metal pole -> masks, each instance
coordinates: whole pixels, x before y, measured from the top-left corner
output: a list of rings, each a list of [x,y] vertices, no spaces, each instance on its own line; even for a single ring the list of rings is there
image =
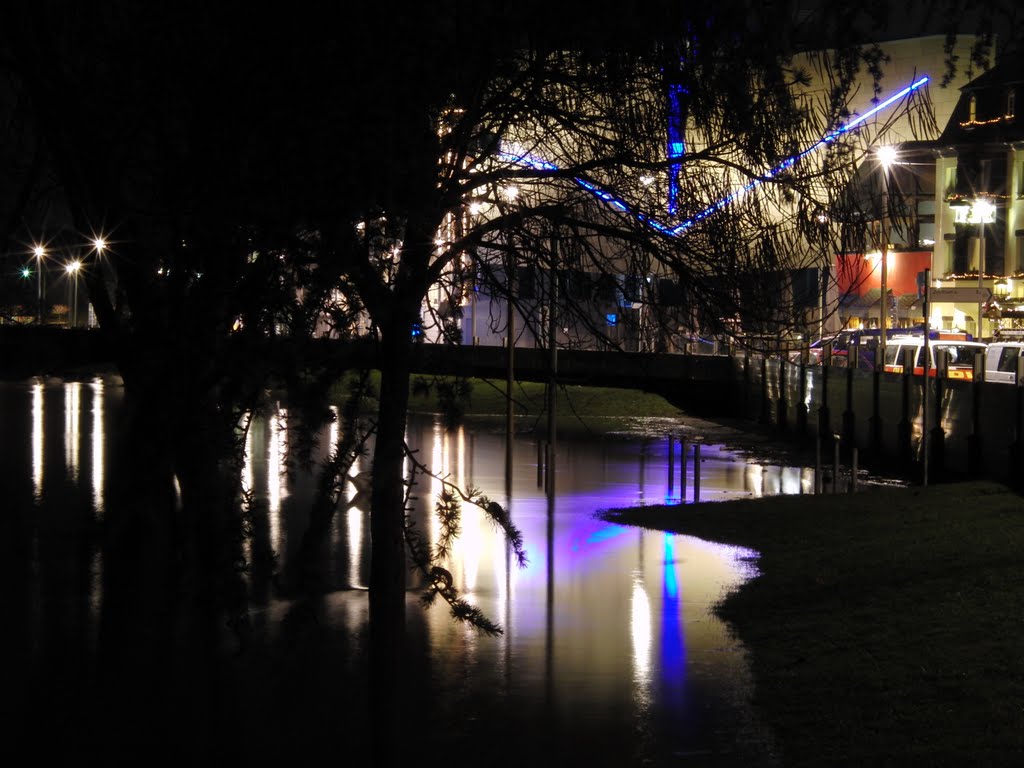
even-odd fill
[[[670,499],[674,497],[674,481],[675,477],[674,460],[674,436],[670,434],[668,437],[668,484],[667,497]]]
[[[881,255],[881,266],[880,285],[881,289],[880,304],[880,329],[878,353],[883,361],[885,356],[888,314],[888,290],[887,283],[888,241],[889,237],[888,226],[889,185],[888,167],[884,171],[882,220],[881,225],[882,230]]]
[[[981,341],[983,337],[983,330],[984,280],[986,250],[985,247],[985,225],[984,218],[982,215],[980,225],[979,255],[978,260],[978,291],[977,326],[977,335],[976,340]]]
[[[551,294],[549,298],[548,329],[549,357],[549,377],[547,397],[548,417],[547,425],[548,439],[547,486],[549,490],[553,490],[555,475],[556,425],[557,367],[557,352],[556,335],[557,329],[556,316],[558,285],[557,263],[558,253],[558,242],[553,235],[552,240],[552,266],[550,278],[550,286]]]
[[[701,472],[700,463],[701,443],[698,439],[694,444],[694,481],[693,502],[696,503],[700,501],[700,488]]]
[[[822,470],[821,457],[822,437],[820,429],[816,432],[815,443],[815,461],[814,484],[814,495],[821,494],[823,485],[822,480]]]
[[[679,479],[680,491],[680,499],[681,503],[685,503],[686,489],[686,462],[687,442],[685,438],[681,436],[680,441],[680,475]]]
[[[539,488],[543,486],[545,453],[544,444],[544,440],[538,440],[537,445],[537,487]]]
[[[832,491],[833,494],[839,493],[840,463],[840,435],[833,435],[833,460]]]
[[[929,431],[928,427],[929,419],[928,405],[930,384],[930,377],[926,374],[922,379],[922,485],[928,486],[929,458]],[[924,316],[924,352],[925,360],[930,360],[929,342],[930,326],[930,269],[925,269],[924,273],[925,283]]]
[[[508,312],[506,362],[507,367],[506,388],[506,481],[507,487],[511,490],[511,481],[513,473],[514,440],[515,429],[514,424],[514,402],[513,398],[514,376],[515,322],[515,309],[513,297],[515,263],[510,254],[507,267]],[[474,330],[475,328],[475,314],[476,308],[474,305]]]
[[[41,267],[42,263],[42,255],[37,253],[37,325],[42,325],[42,271]]]

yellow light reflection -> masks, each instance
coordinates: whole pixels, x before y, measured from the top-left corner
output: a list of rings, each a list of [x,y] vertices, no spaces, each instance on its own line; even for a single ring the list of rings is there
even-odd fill
[[[73,480],[77,480],[79,471],[79,460],[80,436],[79,432],[80,422],[80,400],[81,386],[79,382],[65,383],[65,456],[68,473]]]
[[[35,498],[39,502],[42,497],[44,466],[43,460],[44,454],[44,392],[42,382],[37,380],[32,385],[32,474]]]
[[[754,464],[749,464],[745,466],[745,486],[754,497],[760,497],[764,495],[764,476],[765,468],[760,465]]]
[[[91,445],[93,504],[97,517],[102,519],[104,511],[105,440],[104,409],[103,403],[104,389],[103,380],[97,377],[91,383],[93,392],[92,403],[92,436]]]
[[[470,594],[477,589],[481,557],[481,553],[485,545],[485,540],[481,519],[484,513],[476,507],[463,509],[462,522],[462,530],[454,548],[455,562],[461,564],[463,571],[463,589]]]
[[[630,624],[633,653],[634,673],[634,680],[638,682],[645,682],[649,680],[651,665],[651,645],[652,641],[651,608],[648,596],[644,588],[641,576],[637,573],[634,579],[631,601],[631,611]]]
[[[432,504],[436,502],[444,487],[437,476],[444,476],[447,472],[443,427],[435,421],[433,429],[430,466],[434,474],[431,478],[429,497]],[[432,546],[438,541],[440,534],[440,524],[431,507],[427,512],[430,521],[429,526],[430,535],[429,542]]]
[[[456,477],[455,481],[460,487],[465,488],[468,481],[469,483],[465,433],[464,427],[460,426],[457,432],[456,441],[456,465],[455,469]]]
[[[483,512],[475,507],[464,507],[462,518],[462,531],[454,547],[455,562],[461,564],[463,575],[462,589],[468,593],[474,592],[478,585],[481,553],[485,544],[483,532],[481,528]],[[456,482],[461,488],[465,488],[467,483],[467,458],[465,432],[461,425],[456,434],[456,449],[454,473]],[[445,466],[445,472],[449,472],[449,467]]]

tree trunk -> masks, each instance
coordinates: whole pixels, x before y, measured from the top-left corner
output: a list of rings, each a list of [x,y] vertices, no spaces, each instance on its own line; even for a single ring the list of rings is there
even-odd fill
[[[396,765],[401,747],[401,712],[402,651],[405,633],[405,595],[406,567],[404,533],[405,514],[404,453],[410,373],[411,336],[400,331],[383,336],[379,417],[373,461],[371,529],[371,563],[369,605],[370,625],[370,683],[371,715],[374,726],[375,765]]]

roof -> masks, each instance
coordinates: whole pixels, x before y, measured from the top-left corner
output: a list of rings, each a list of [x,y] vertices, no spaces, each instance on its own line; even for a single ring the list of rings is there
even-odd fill
[[[1024,140],[1024,55],[1015,53],[999,58],[994,66],[961,88],[961,96],[937,143],[941,145],[973,145]],[[1011,90],[1015,92],[1015,102],[1011,112],[1009,94]],[[971,114],[971,102],[973,98],[975,106],[973,120]]]

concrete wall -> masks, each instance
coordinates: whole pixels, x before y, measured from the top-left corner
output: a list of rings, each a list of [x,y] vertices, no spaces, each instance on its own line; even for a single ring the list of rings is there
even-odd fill
[[[806,366],[753,355],[734,356],[736,374],[742,383],[741,416],[773,426],[789,437],[813,442],[821,429],[828,435],[840,435],[842,453],[849,458],[851,445],[857,445],[860,464],[904,472],[919,479],[922,460],[922,378],[835,367]],[[929,478],[934,481],[974,476],[1015,483],[1022,472],[1012,462],[1018,424],[1024,424],[1024,390],[1007,384],[930,379],[928,394],[928,429],[931,434],[938,422],[941,426],[941,439],[932,438],[929,451]],[[876,407],[879,427],[875,430]]]

